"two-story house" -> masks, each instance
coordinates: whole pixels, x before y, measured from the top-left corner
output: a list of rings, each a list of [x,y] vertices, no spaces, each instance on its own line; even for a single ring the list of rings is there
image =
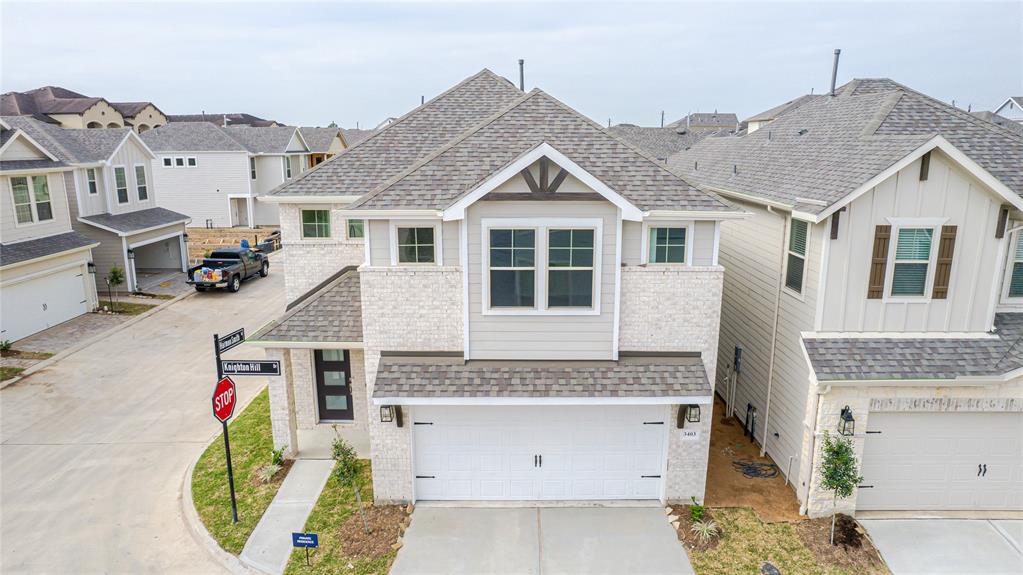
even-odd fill
[[[169,119],[152,102],[112,102],[100,97],[90,97],[64,88],[53,86],[47,86],[23,92],[9,92],[0,96],[0,115],[7,116],[19,115],[32,117],[67,128],[117,128],[129,126],[139,133],[167,123]]]
[[[724,359],[716,388],[728,407],[779,466],[811,517],[831,513],[832,495],[820,488],[820,444],[823,433],[852,437],[865,479],[852,497],[838,502],[842,511],[980,512],[1023,509],[1023,225],[1023,137],[887,79],[853,80],[832,95],[813,98],[742,137],[708,138],[669,160],[676,173],[734,201],[753,214],[750,219],[722,224],[720,260],[726,270],[718,356]]]
[[[349,146],[341,129],[336,127],[302,127],[298,129],[310,151],[307,157],[309,169],[336,155]]]
[[[97,308],[97,293],[92,277],[91,251],[98,243],[73,230],[67,195],[74,193],[73,168],[25,132],[0,119],[0,340],[17,340]]]
[[[158,201],[162,207],[188,215],[197,226],[218,227],[279,225],[279,218],[276,205],[257,202],[259,197],[310,169],[310,149],[298,128],[281,126],[219,126],[209,122],[175,122],[142,134],[142,139],[156,155],[151,168],[162,192]],[[331,142],[326,142],[322,155],[331,149]]]
[[[1023,96],[1014,96],[1006,99],[994,112],[994,113],[1019,123],[1023,123]]]
[[[292,299],[285,314],[249,339],[283,362],[284,373],[270,385],[274,443],[302,453],[300,430],[340,423],[351,434],[368,434],[375,496],[380,501],[453,500],[686,500],[703,498],[709,442],[710,405],[715,374],[722,267],[717,262],[719,223],[746,214],[714,195],[698,190],[634,147],[539,89],[524,94],[507,81],[484,69],[269,196],[281,207],[288,289]],[[361,227],[362,250],[348,250],[353,222]]]
[[[26,116],[2,118],[6,123],[25,132],[73,170],[65,180],[71,225],[75,231],[101,244],[93,250],[95,284],[100,291],[107,291],[106,278],[114,265],[124,271],[126,285],[118,288],[144,292],[147,286],[186,269],[187,259],[185,225],[189,220],[188,216],[158,206],[152,164],[155,155],[131,128],[94,129],[67,129]]]

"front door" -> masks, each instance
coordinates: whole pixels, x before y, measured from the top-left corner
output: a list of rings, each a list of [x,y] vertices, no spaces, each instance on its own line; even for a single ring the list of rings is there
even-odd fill
[[[319,413],[319,421],[350,421],[354,419],[351,386],[351,374],[349,350],[315,350],[314,357]]]

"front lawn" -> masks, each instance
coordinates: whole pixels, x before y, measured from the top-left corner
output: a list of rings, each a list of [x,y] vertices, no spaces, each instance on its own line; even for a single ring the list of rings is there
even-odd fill
[[[238,524],[232,524],[230,498],[222,433],[209,446],[196,464],[192,478],[192,497],[199,516],[208,531],[223,549],[234,554],[239,554],[248,538],[277,492],[287,472],[288,464],[268,483],[264,483],[258,478],[260,469],[270,462],[273,445],[269,409],[268,393],[265,389],[253,399],[244,411],[233,419],[229,426],[232,460],[239,519]]]
[[[18,367],[0,366],[0,381],[4,381],[12,378],[16,376],[24,370],[24,368]]]

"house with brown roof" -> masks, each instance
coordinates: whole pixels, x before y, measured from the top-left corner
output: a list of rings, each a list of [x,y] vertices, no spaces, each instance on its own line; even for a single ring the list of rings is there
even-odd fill
[[[333,425],[373,461],[374,497],[379,501],[464,500],[618,500],[687,501],[704,496],[723,269],[717,259],[721,223],[747,215],[715,194],[696,188],[636,147],[539,89],[524,93],[505,79],[484,69],[265,197],[280,207],[288,305],[286,312],[247,340],[282,362],[283,372],[269,383],[274,444],[299,457],[312,456],[330,442]]]
[[[118,128],[129,126],[139,133],[167,123],[168,119],[156,106],[149,102],[111,102],[101,97],[91,97],[59,87],[48,86],[24,92],[9,92],[0,96],[0,116],[32,116],[39,120],[57,124],[64,128]]]
[[[702,188],[720,194],[752,214],[749,219],[722,223],[719,255],[725,271],[716,391],[793,487],[805,512],[814,517],[832,513],[832,495],[820,486],[820,447],[824,433],[851,437],[864,479],[852,497],[838,501],[839,511],[952,515],[1023,511],[1023,264],[1023,136],[887,79],[855,79],[831,94],[781,106],[767,124],[738,137],[707,138],[668,160],[673,171]]]

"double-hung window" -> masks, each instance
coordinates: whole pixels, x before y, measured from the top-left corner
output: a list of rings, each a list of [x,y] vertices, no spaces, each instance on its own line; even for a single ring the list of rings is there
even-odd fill
[[[348,238],[351,239],[363,238],[365,234],[365,220],[357,219],[349,219],[347,222],[347,230]]]
[[[12,177],[10,181],[15,211],[16,223],[25,224],[53,219],[52,206],[48,189],[47,176],[20,177]]]
[[[803,289],[806,263],[808,234],[808,222],[791,218],[790,223],[786,265],[785,283],[786,287],[798,293],[802,293]]]
[[[139,201],[146,201],[148,198],[148,194],[145,165],[137,165],[133,168],[135,169],[135,174],[137,193]]]
[[[650,227],[649,231],[648,244],[648,263],[671,263],[680,264],[685,263],[687,232],[686,227]]]
[[[435,236],[433,227],[397,227],[397,254],[399,263],[435,263]]]
[[[1008,291],[1008,297],[1016,298],[1023,297],[1023,232],[1018,232],[1016,236],[1015,248],[1013,252],[1013,258]]]
[[[301,210],[302,228],[302,238],[330,238],[330,214],[329,210]]]
[[[255,157],[249,157],[249,162],[250,180],[257,180],[256,162]]]
[[[93,167],[86,170],[88,192],[90,195],[94,195],[98,193],[98,188],[96,171]]]
[[[125,167],[114,167],[115,183],[118,203],[126,203],[129,201],[127,180],[126,176]]]
[[[285,177],[287,179],[291,179],[292,175],[292,165],[290,156],[283,156],[283,162]]]
[[[548,229],[548,240],[547,304],[549,308],[564,307],[593,307],[594,278],[594,229]]]
[[[534,308],[535,304],[535,282],[536,264],[535,251],[536,231],[532,229],[489,229],[489,274],[490,305],[495,308],[518,307]]]
[[[898,228],[895,250],[891,289],[891,296],[925,296],[930,264],[934,228],[912,227]]]

